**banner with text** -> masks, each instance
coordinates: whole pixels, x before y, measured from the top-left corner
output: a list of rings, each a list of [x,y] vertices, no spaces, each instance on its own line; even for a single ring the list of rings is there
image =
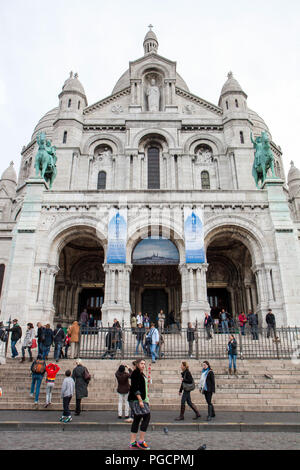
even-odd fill
[[[185,207],[184,212],[184,229],[185,241],[186,259],[186,263],[205,263],[204,237],[203,220],[203,214],[201,209],[197,209],[193,210]]]
[[[107,264],[126,264],[126,254],[127,232],[127,209],[123,209],[119,210],[111,207],[109,215],[108,237]]]

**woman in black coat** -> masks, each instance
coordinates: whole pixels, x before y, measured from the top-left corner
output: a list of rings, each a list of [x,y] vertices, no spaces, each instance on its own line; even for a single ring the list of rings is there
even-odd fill
[[[129,404],[132,414],[133,420],[131,428],[130,448],[132,449],[139,448],[148,450],[149,448],[145,441],[145,436],[150,420],[150,412],[148,396],[148,385],[147,378],[144,374],[145,367],[146,365],[144,359],[137,359],[135,369],[131,375],[131,384],[128,398]],[[140,422],[141,422],[140,431],[140,441],[136,439]]]
[[[89,376],[89,374],[86,368],[82,364],[82,363],[81,359],[77,359],[76,362],[77,366],[73,369],[72,377],[75,383],[76,401],[76,406],[75,415],[79,415],[81,412],[81,402],[82,398],[88,397],[88,385],[89,381],[87,377]]]
[[[206,401],[208,405],[208,415],[207,420],[209,421],[215,417],[215,413],[214,408],[211,402],[213,393],[215,393],[215,380],[214,373],[212,370],[208,361],[203,361],[203,368],[199,384],[199,391],[204,394]]]
[[[194,380],[190,371],[189,372],[189,367],[187,361],[183,361],[181,365],[181,369],[182,371],[181,375],[182,377],[182,381],[181,386],[179,392],[179,396],[183,392],[181,400],[181,406],[180,413],[179,417],[175,418],[176,421],[184,420],[185,407],[185,403],[187,403],[195,413],[195,417],[192,419],[197,419],[201,416],[196,406],[192,403],[190,394],[191,390],[185,390],[185,388],[191,388],[192,384],[194,384]]]

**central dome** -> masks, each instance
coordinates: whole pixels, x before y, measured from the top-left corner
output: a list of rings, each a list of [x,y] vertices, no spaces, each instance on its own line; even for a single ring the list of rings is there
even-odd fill
[[[119,79],[116,84],[112,92],[112,94],[118,93],[126,88],[130,87],[130,79],[129,68]],[[176,74],[176,86],[180,88],[185,91],[189,92],[189,89],[186,83],[181,76],[177,73]]]

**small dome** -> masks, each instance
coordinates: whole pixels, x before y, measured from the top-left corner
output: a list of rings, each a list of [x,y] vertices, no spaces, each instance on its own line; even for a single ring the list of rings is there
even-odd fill
[[[158,43],[157,37],[155,33],[150,29],[147,33],[145,37],[144,42],[147,40],[154,40]]]
[[[231,72],[228,73],[228,78],[223,87],[221,92],[221,96],[227,93],[231,93],[240,92],[244,93],[244,92],[237,80],[233,77],[233,73]]]
[[[62,91],[65,92],[65,91],[78,92],[84,95],[85,97],[85,91],[82,84],[81,83],[78,78],[78,74],[76,72],[74,76],[72,71],[70,74],[70,76],[65,82],[62,88]]]
[[[11,160],[10,165],[3,173],[1,177],[1,181],[6,180],[10,181],[16,184],[17,182],[17,177],[16,172],[14,168],[14,162],[12,161]]]
[[[250,109],[248,109],[249,115],[249,117],[253,124],[253,131],[255,135],[260,135],[263,131],[267,132],[268,136],[269,136],[270,140],[272,140],[272,136],[268,127],[264,120],[254,111]]]

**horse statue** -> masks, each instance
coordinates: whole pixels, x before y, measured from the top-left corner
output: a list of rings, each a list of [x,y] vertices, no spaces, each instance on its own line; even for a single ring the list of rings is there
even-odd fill
[[[268,169],[271,169],[273,178],[276,178],[274,166],[274,156],[271,149],[269,139],[267,134],[264,130],[259,137],[257,137],[254,142],[252,132],[251,135],[251,141],[253,144],[255,151],[255,157],[252,172],[257,188],[260,188],[259,181],[263,184],[267,176]]]
[[[46,140],[46,136],[44,132],[42,132],[37,135],[37,142],[39,147],[38,152],[35,159],[35,164],[36,176],[40,176],[49,184],[50,190],[57,173],[56,163],[57,159],[56,152],[56,147],[52,145],[50,140]]]

